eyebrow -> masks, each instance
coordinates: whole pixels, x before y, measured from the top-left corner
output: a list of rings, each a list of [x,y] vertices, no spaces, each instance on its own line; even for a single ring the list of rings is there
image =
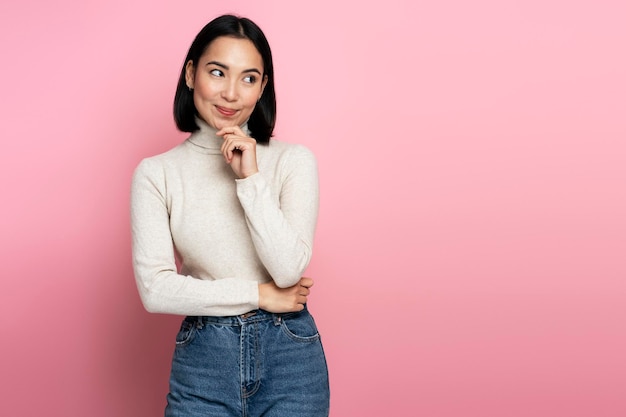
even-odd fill
[[[226,70],[230,69],[227,65],[222,63],[218,61],[209,61],[211,62],[207,62],[205,66],[211,65],[215,65],[222,68]],[[254,68],[243,70],[242,73],[248,73],[253,72],[262,75],[261,73],[258,69]]]

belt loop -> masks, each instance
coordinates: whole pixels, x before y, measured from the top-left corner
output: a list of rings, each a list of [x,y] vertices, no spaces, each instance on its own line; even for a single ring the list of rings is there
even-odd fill
[[[196,319],[196,325],[197,329],[202,329],[203,327],[203,321],[202,316],[197,316]]]

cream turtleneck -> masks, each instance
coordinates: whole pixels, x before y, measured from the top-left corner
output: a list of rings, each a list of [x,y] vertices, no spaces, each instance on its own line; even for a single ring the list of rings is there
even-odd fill
[[[237,179],[229,166],[225,163],[220,151],[222,138],[215,135],[216,130],[199,120],[200,130],[195,132],[185,141],[168,152],[143,160],[134,172],[131,193],[131,216],[134,272],[141,298],[147,311],[174,314],[220,316],[241,314],[258,307],[258,284],[273,279],[281,288],[297,284],[311,258],[319,199],[317,167],[314,155],[303,146],[272,140],[266,145],[257,145],[258,173],[245,179]],[[177,270],[175,253],[181,264]]]
[[[196,117],[195,121],[200,129],[192,134],[187,140],[198,147],[204,149],[198,151],[209,154],[221,154],[220,150],[222,145],[223,139],[215,134],[217,130],[209,125],[201,119]],[[240,126],[240,127],[245,134],[250,135],[247,123]]]

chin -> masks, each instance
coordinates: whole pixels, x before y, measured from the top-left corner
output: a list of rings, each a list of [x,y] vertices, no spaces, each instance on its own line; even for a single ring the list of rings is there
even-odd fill
[[[208,124],[218,130],[223,129],[221,128],[229,127],[233,126],[237,124],[237,120],[231,120],[219,118],[213,118],[209,120]]]
[[[219,130],[227,125],[222,121],[209,118],[204,118],[205,122],[211,127],[217,130]]]

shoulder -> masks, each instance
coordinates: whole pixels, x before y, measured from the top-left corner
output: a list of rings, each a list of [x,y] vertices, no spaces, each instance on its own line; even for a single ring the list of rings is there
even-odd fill
[[[154,181],[165,177],[167,171],[173,166],[177,165],[179,161],[183,158],[184,153],[182,148],[184,143],[178,145],[171,149],[163,153],[148,157],[141,160],[136,167],[133,174],[133,182],[144,180],[146,179]]]
[[[316,164],[316,157],[312,150],[301,144],[290,143],[275,139],[272,139],[268,146],[268,151],[277,155],[279,159],[283,161],[283,163],[298,164]]]
[[[288,183],[297,186],[301,186],[306,189],[310,189],[313,183],[317,182],[318,172],[317,160],[312,150],[303,145],[299,144],[289,143],[273,139],[270,142],[268,152],[274,153],[271,159],[274,159],[276,178],[284,185]]]
[[[169,165],[175,164],[184,157],[184,149],[185,141],[171,149],[162,153],[145,158],[140,161],[135,170],[141,172],[150,172],[156,170],[162,170]]]

